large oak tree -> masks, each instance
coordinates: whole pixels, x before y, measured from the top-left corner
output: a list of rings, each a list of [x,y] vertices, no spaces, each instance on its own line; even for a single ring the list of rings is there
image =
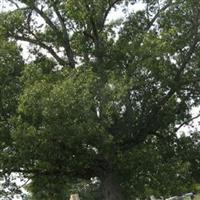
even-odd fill
[[[75,180],[89,181],[95,177],[100,181],[101,199],[108,200],[119,200],[133,198],[128,192],[128,198],[124,193],[125,189],[134,187],[134,172],[131,179],[128,174],[135,170],[140,159],[139,150],[153,152],[152,165],[159,160],[155,155],[159,145],[149,148],[149,142],[153,144],[161,140],[167,142],[169,138],[175,155],[178,151],[176,147],[177,141],[176,135],[178,130],[193,119],[191,108],[199,105],[200,101],[200,4],[199,0],[146,0],[140,1],[128,0],[7,0],[12,6],[12,11],[3,12],[0,16],[0,31],[1,37],[13,42],[23,41],[28,42],[33,59],[24,65],[17,49],[14,56],[7,57],[1,56],[1,68],[6,71],[0,71],[1,78],[12,77],[10,82],[6,80],[1,83],[1,93],[2,97],[0,118],[1,122],[1,168],[3,174],[20,173],[32,180],[30,188],[35,199],[65,199],[67,185]],[[109,20],[110,12],[117,8],[123,9],[126,13],[130,4],[134,5],[139,2],[143,2],[144,10],[129,12],[126,18]],[[148,176],[149,170],[144,170],[141,177]],[[20,73],[20,80],[15,72],[15,65]],[[11,87],[14,93],[9,89],[10,83],[15,85]],[[178,170],[180,170],[180,163],[176,163]]]

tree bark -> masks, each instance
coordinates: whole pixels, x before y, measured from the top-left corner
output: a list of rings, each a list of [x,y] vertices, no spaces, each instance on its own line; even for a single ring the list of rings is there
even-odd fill
[[[106,175],[101,181],[101,186],[102,200],[124,200],[123,194],[122,193],[121,188],[118,182],[116,176],[112,173],[110,173]]]

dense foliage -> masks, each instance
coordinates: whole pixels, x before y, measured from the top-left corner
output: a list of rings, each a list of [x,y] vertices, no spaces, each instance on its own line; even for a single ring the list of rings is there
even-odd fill
[[[200,100],[200,2],[196,0],[89,0],[43,0],[7,0],[11,6],[9,10],[0,14],[0,127],[0,162],[1,174],[7,188],[10,182],[9,175],[13,174],[20,174],[22,178],[30,180],[27,188],[31,193],[31,199],[41,199],[64,200],[72,191],[79,191],[84,199],[97,199],[112,200],[133,199],[137,197],[144,198],[152,194],[159,196],[165,196],[177,194],[191,190],[194,184],[199,182],[199,140],[198,131],[188,136],[177,137],[177,132],[183,125],[188,124],[195,118],[191,113],[191,108],[199,106]],[[20,47],[21,41],[27,42],[32,60],[24,60],[22,51]],[[128,13],[125,18],[110,20],[110,14],[115,9]],[[129,10],[138,3],[144,3],[140,11]],[[20,192],[15,184],[10,192]],[[5,189],[3,195],[9,191]],[[88,196],[87,191],[92,194]]]

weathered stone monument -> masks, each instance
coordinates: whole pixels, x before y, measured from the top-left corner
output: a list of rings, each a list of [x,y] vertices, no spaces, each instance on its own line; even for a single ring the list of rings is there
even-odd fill
[[[79,195],[77,194],[71,194],[70,196],[70,200],[80,200]]]

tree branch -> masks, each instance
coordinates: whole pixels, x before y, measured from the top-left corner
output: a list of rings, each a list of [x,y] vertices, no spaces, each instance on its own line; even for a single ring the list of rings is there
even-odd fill
[[[65,66],[68,64],[67,62],[60,58],[57,54],[53,49],[51,46],[49,46],[42,42],[38,39],[34,39],[23,36],[15,35],[11,35],[11,37],[16,38],[14,39],[19,40],[29,42],[33,44],[37,45],[43,48],[44,49],[46,49],[55,59],[60,65]]]
[[[159,119],[160,114],[165,111],[164,107],[173,95],[183,87],[179,84],[183,73],[185,68],[187,67],[187,65],[190,61],[193,53],[195,52],[197,43],[199,42],[198,29],[197,29],[193,40],[189,50],[185,56],[183,61],[181,65],[174,78],[175,87],[171,87],[171,88],[169,92],[156,104],[153,107],[149,112],[145,118],[146,119],[140,120],[141,123],[136,127],[135,128],[136,130],[134,135],[126,140],[122,142],[121,146],[124,150],[128,149],[135,144],[145,141],[148,135],[154,135],[154,133],[161,127],[156,127],[152,124],[155,124]],[[196,116],[196,118],[198,117],[200,116]]]
[[[184,125],[187,125],[194,120],[200,117],[200,114],[197,115],[185,121],[181,124],[175,129],[175,132],[179,131]]]
[[[54,2],[53,7],[55,12],[61,25],[63,33],[64,48],[67,55],[69,61],[69,65],[73,68],[75,68],[75,64],[74,55],[73,51],[72,51],[69,39],[69,35],[67,30],[66,27],[65,22],[58,9],[55,3]]]
[[[19,5],[15,2],[13,1],[15,0],[6,0],[9,2],[14,5],[17,9],[20,9]]]
[[[149,30],[160,15],[162,12],[163,12],[172,5],[173,5],[172,1],[169,2],[169,3],[164,6],[160,9],[159,10],[151,20],[148,24],[146,28],[146,30]]]
[[[30,4],[32,5],[28,5],[31,9],[35,10],[36,14],[37,13],[43,18],[47,25],[50,25],[48,26],[52,28],[52,30],[53,30],[57,33],[59,34],[60,32],[58,28],[56,26],[49,18],[43,11],[38,8],[33,4],[34,5]]]
[[[100,31],[102,31],[105,24],[106,18],[107,20],[108,15],[113,7],[118,3],[122,1],[123,0],[113,0],[108,2],[110,3],[109,4],[107,9],[104,14],[102,22],[102,25],[100,26],[102,26]]]
[[[97,26],[95,22],[95,18],[94,20],[93,15],[94,14],[91,10],[87,1],[88,0],[84,0],[85,6],[87,10],[89,17],[90,23],[92,24],[90,24],[92,28],[93,35],[92,36],[95,47],[95,55],[99,64],[101,64],[103,60],[102,51],[102,47],[100,39],[98,30]]]
[[[54,169],[49,169],[31,168],[24,169],[20,168],[10,168],[12,169],[7,169],[2,171],[2,174],[17,173],[21,173],[25,175],[27,176],[25,177],[31,178],[35,176],[59,176],[76,177],[85,179],[89,179],[92,177],[96,176],[96,173],[95,173],[93,168],[83,168],[79,170],[75,170],[59,169],[60,168]]]

